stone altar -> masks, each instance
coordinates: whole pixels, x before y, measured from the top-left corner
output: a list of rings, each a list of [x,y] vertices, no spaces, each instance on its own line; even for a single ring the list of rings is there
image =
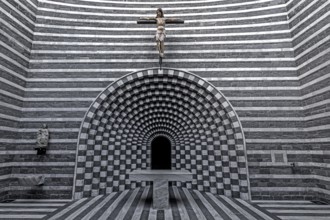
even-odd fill
[[[129,173],[129,179],[133,181],[153,181],[153,209],[167,209],[169,206],[169,196],[168,181],[192,181],[192,173],[186,170],[136,170]]]

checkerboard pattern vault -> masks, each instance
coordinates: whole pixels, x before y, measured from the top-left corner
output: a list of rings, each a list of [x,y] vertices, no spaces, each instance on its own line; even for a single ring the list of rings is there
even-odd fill
[[[88,110],[82,123],[78,142],[76,174],[74,192],[75,199],[131,189],[149,184],[141,183],[128,180],[128,173],[133,170],[150,168],[150,144],[153,138],[164,135],[170,139],[172,146],[172,169],[185,169],[193,172],[193,181],[185,183],[177,182],[173,185],[239,198],[248,199],[249,191],[244,137],[241,125],[233,108],[220,91],[203,79],[191,73],[174,69],[148,69],[129,74],[108,86],[95,100]]]

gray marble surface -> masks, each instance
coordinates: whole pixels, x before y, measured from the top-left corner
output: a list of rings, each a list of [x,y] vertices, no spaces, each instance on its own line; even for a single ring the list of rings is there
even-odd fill
[[[129,173],[129,178],[130,180],[139,181],[151,181],[158,180],[177,181],[192,181],[192,173],[186,170],[135,170]]]
[[[129,179],[135,181],[153,181],[153,209],[169,209],[169,196],[168,181],[192,181],[192,173],[186,170],[136,170],[129,173]]]

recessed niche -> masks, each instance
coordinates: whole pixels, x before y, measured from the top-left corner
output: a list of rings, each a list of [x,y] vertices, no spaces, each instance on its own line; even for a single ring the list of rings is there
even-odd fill
[[[157,169],[170,170],[171,168],[171,143],[169,139],[163,136],[159,136],[155,138],[154,138],[151,143],[151,169]]]

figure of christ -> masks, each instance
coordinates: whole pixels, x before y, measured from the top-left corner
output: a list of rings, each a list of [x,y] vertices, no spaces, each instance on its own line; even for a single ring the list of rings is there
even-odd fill
[[[149,24],[151,20],[151,23],[156,23],[157,25],[157,29],[156,33],[155,38],[157,45],[157,49],[159,53],[159,57],[162,58],[164,57],[164,42],[166,35],[165,28],[165,24],[176,23],[184,23],[184,21],[180,19],[172,18],[166,18],[165,19],[163,10],[160,8],[158,8],[156,12],[156,17],[142,17],[136,22],[139,24]]]

